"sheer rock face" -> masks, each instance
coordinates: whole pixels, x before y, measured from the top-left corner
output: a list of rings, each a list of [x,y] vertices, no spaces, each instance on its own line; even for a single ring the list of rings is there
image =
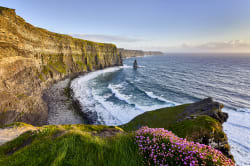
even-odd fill
[[[117,66],[122,64],[122,59],[115,45],[99,43],[73,38],[71,36],[54,33],[47,31],[47,30],[35,27],[30,24],[25,22],[21,17],[17,16],[14,9],[0,7],[0,124],[5,124],[17,121],[21,121],[37,125],[41,125],[46,123],[48,114],[46,103],[43,101],[42,96],[43,90],[49,87],[54,82],[62,79],[73,74],[105,68],[106,67]]]

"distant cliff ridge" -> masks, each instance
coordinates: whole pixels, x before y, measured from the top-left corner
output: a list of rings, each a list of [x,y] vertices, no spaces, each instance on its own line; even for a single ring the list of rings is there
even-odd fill
[[[35,27],[28,23],[22,18],[17,16],[14,9],[0,7],[0,124],[5,124],[17,121],[21,121],[37,125],[45,124],[47,121],[48,112],[46,103],[42,100],[42,91],[47,88],[54,82],[76,73],[95,70],[113,66],[122,65],[122,59],[115,45],[111,44],[98,43],[79,39],[72,38],[71,36],[59,34],[47,31],[47,30]]]
[[[163,55],[165,53],[158,51],[144,51],[144,55]]]
[[[137,57],[151,55],[163,55],[163,53],[158,51],[149,51],[135,50],[131,50],[120,48],[118,49],[120,54],[121,54],[122,58]]]

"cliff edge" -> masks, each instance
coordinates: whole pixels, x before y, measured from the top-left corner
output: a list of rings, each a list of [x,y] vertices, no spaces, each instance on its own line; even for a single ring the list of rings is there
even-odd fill
[[[120,126],[122,128],[126,131],[134,131],[138,129],[143,126],[147,126],[153,128],[163,128],[167,129],[171,131],[181,138],[185,138],[190,141],[198,142],[202,144],[210,145],[212,147],[221,151],[225,155],[233,159],[233,157],[230,151],[230,147],[228,143],[227,136],[224,132],[222,124],[228,119],[228,113],[222,112],[223,104],[219,103],[215,101],[211,98],[207,98],[198,102],[190,104],[186,104],[173,107],[169,107],[147,112],[144,113],[136,117],[128,123]]]
[[[115,45],[111,44],[98,43],[79,39],[72,38],[71,36],[54,33],[40,28],[34,27],[16,14],[14,9],[0,7],[0,124],[8,124],[16,121],[20,121],[36,125],[46,124],[48,115],[48,111],[46,103],[42,99],[43,90],[47,89],[52,83],[74,74],[89,71],[100,69],[113,66],[122,65],[122,59]]]

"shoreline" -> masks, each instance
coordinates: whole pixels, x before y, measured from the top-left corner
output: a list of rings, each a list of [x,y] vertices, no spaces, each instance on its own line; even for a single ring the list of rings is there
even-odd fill
[[[43,91],[43,97],[42,95],[43,101],[47,104],[48,112],[48,117],[46,123],[43,125],[50,125],[71,124],[94,124],[96,116],[83,111],[82,105],[81,105],[79,100],[78,99],[74,97],[74,93],[72,88],[71,87],[71,82],[76,79],[80,77],[85,76],[91,73],[107,69],[114,67],[122,67],[120,66],[111,66],[106,68],[91,71],[83,72],[78,73],[67,76],[66,77],[51,84],[48,88]]]
[[[43,91],[43,99],[46,104],[47,104],[48,110],[48,116],[46,124],[50,125],[71,124],[89,124],[89,121],[81,110],[78,101],[74,100],[73,95],[72,89],[70,87],[71,81],[80,76],[83,76],[90,72],[83,72],[81,73],[80,73],[65,77],[65,78],[58,81],[52,84],[50,87]]]

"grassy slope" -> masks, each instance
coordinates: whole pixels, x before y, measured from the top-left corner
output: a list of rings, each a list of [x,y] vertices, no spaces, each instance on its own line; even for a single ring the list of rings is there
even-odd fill
[[[37,131],[24,133],[16,139],[1,146],[0,147],[0,166],[23,165],[91,165],[105,165],[110,166],[115,165],[141,165],[143,159],[139,155],[138,150],[132,139],[132,134],[119,134],[113,137],[102,138],[98,136],[93,136],[92,133],[97,133],[106,128],[111,128],[113,127],[90,125],[61,125],[55,126],[52,125],[39,128]]]
[[[113,137],[107,137],[105,138],[92,135],[99,133],[104,129],[109,128],[115,128],[101,125],[54,125],[44,126],[33,132],[28,132],[20,136],[16,139],[1,146],[0,147],[0,165],[43,165],[110,165],[142,165],[142,159],[138,152],[138,149],[133,140],[133,132],[142,126],[147,126],[153,128],[164,128],[173,131],[177,136],[189,139],[187,140],[197,141],[202,137],[212,137],[218,140],[222,141],[226,139],[226,137],[219,122],[211,117],[202,115],[195,118],[176,122],[181,118],[181,114],[188,105],[180,105],[180,106],[165,108],[148,112],[138,116],[127,124],[120,126],[121,128],[130,133],[124,134],[119,134]],[[22,126],[27,124],[18,123],[17,126]]]
[[[175,123],[178,119],[177,115],[180,113],[182,113],[187,105],[180,105],[182,106],[170,107],[161,109],[153,111],[146,112],[136,117],[128,123],[119,127],[123,128],[126,131],[133,131],[138,129],[143,126],[147,126],[153,128],[163,128],[167,129],[171,124]]]
[[[197,118],[184,120],[180,122],[176,122],[179,121],[177,120],[183,118],[181,114],[188,105],[189,104],[184,104],[186,105],[182,105],[174,107],[170,107],[152,111],[147,112],[138,116],[128,123],[119,127],[123,128],[126,131],[133,131],[138,129],[143,126],[147,126],[151,128],[164,128],[169,130],[176,134],[178,136],[193,141],[198,141],[201,137],[205,136],[209,138],[212,137],[219,141],[226,139],[226,136],[222,129],[220,122],[214,119],[209,116],[203,115],[195,117]]]

